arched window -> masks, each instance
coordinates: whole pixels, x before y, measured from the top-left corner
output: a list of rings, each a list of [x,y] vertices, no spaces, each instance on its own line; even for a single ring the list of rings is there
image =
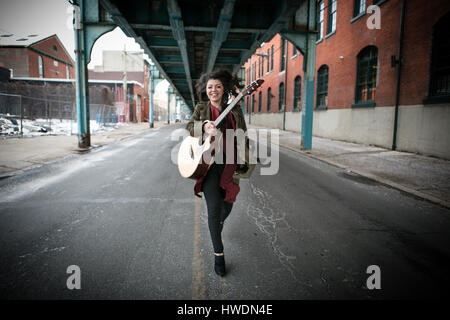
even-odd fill
[[[378,58],[377,48],[373,46],[368,46],[361,51],[358,55],[357,60],[357,76],[356,93],[355,102],[357,103],[373,102],[375,101],[376,85],[377,80]]]
[[[294,91],[293,108],[294,110],[298,110],[300,109],[301,91],[301,77],[299,76],[297,76],[294,81]]]
[[[282,81],[279,86],[279,100],[278,109],[279,111],[283,110],[284,102],[284,84]]]
[[[267,95],[267,112],[269,113],[271,110],[271,101],[272,97],[271,88],[268,88]]]
[[[446,14],[434,25],[433,36],[431,64],[430,84],[429,95],[431,97],[450,97],[450,38],[448,35],[448,31],[450,27],[450,12]]]
[[[328,71],[329,69],[327,65],[322,65],[319,69],[317,73],[317,87],[316,108],[319,109],[326,109],[328,100],[327,98],[328,96]]]
[[[44,71],[43,60],[41,56],[38,56],[38,66],[39,78],[43,78],[44,76]]]
[[[262,107],[262,93],[260,90],[258,97],[258,112],[261,113]]]

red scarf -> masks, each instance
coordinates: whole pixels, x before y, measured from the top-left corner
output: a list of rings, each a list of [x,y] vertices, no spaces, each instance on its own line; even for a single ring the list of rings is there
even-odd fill
[[[233,175],[237,167],[237,155],[236,144],[233,136],[234,156],[234,162],[230,164],[225,162],[225,166],[221,176],[219,186],[226,191],[226,195],[224,201],[231,203],[234,203],[238,194],[240,190],[239,186],[233,182]],[[231,129],[236,130],[235,123],[231,111],[226,117],[225,129]],[[202,184],[204,179],[206,175],[198,179],[194,187],[194,192],[196,196],[201,197],[199,194],[201,191]],[[211,118],[210,120],[213,121],[217,119],[220,114],[219,110],[214,107],[210,104]],[[226,152],[226,130],[223,134],[223,138],[224,162],[226,158],[225,154]]]

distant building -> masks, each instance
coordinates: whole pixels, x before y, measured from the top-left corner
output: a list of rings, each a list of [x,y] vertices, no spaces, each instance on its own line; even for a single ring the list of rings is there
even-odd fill
[[[397,150],[422,153],[450,159],[450,38],[448,34],[450,27],[450,0],[423,1],[419,0],[317,0],[318,34],[316,45],[313,135],[321,137],[381,146],[387,148],[392,148],[395,134]],[[263,44],[245,64],[245,79],[247,84],[257,78],[264,78],[265,82],[260,90],[245,99],[246,120],[254,124],[300,132],[302,123],[301,114],[303,99],[303,58],[292,44],[282,39],[279,34],[271,40]],[[400,45],[402,2],[406,5],[403,29],[403,41]],[[379,26],[373,25],[376,11],[367,11],[373,4],[379,11]],[[396,101],[398,101],[398,122],[395,126]],[[397,91],[397,80],[400,71],[401,81]],[[400,47],[402,52],[401,69],[399,65]]]
[[[149,120],[149,66],[148,62],[144,60],[142,53],[128,52],[125,55],[124,51],[103,51],[103,65],[99,66],[95,66],[93,70],[88,70],[88,76],[90,81],[95,81],[99,83],[109,84],[114,96],[115,103],[120,117],[124,118],[120,121],[141,122]],[[123,87],[126,79],[127,86],[127,97],[124,105],[124,96]]]
[[[58,79],[71,79],[75,78],[75,63],[70,56],[56,34],[44,37],[35,35],[30,35],[26,37],[22,37],[3,35],[0,39],[0,66],[5,68],[11,70],[11,77],[16,77]]]

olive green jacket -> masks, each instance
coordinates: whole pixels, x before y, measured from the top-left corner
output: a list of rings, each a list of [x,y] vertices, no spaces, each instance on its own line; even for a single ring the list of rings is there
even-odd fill
[[[203,133],[203,123],[207,120],[211,120],[210,108],[209,103],[203,102],[199,102],[196,106],[192,115],[186,127],[187,130],[189,130],[191,136],[196,137],[200,137]],[[249,143],[247,136],[245,138],[245,159],[239,157],[241,163],[245,161],[245,164],[238,164],[236,170],[234,174],[233,179],[235,183],[239,184],[239,179],[244,178],[249,178],[253,171],[256,164],[250,164],[249,161],[250,156]],[[242,129],[245,133],[247,130],[246,122],[240,106],[236,105],[231,111],[231,113],[235,122],[236,129]],[[242,139],[237,139],[238,143],[242,143]],[[239,151],[237,156],[240,156]],[[238,146],[238,150],[240,150],[239,145]]]

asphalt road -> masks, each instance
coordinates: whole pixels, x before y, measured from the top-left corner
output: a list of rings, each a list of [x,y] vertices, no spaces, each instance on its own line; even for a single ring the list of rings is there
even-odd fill
[[[178,142],[169,138],[175,127],[164,127],[151,133],[134,137],[79,155],[73,155],[0,181],[0,298],[41,299],[396,299],[443,297],[450,283],[450,213],[448,209],[429,203],[289,150],[280,149],[278,174],[269,176],[259,174],[262,166],[258,166],[250,180],[241,181],[241,191],[223,231],[228,274],[223,279],[215,275],[204,200],[193,197],[193,181],[180,178],[176,165],[171,162],[171,153]],[[68,289],[67,283],[75,274],[67,273],[68,266],[79,266],[81,289]],[[367,279],[377,275],[381,289],[367,289]],[[379,273],[367,273],[367,268],[374,265],[379,266]]]

